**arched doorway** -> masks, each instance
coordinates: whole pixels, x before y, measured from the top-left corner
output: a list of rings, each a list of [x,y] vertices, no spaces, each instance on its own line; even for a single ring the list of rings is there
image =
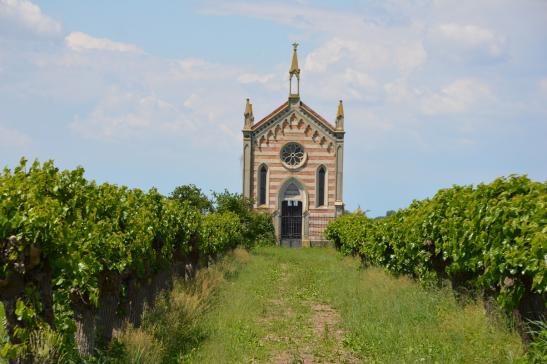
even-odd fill
[[[281,213],[280,218],[280,242],[282,246],[291,247],[302,247],[303,222],[303,214],[305,195],[304,197],[304,192],[299,183],[295,180],[289,180],[280,191],[280,209]]]

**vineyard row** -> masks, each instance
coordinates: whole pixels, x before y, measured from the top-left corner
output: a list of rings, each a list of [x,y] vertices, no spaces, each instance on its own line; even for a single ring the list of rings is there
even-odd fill
[[[539,320],[544,319],[546,312],[547,278],[547,183],[535,182],[524,176],[514,176],[499,178],[489,184],[480,184],[476,186],[456,186],[438,191],[433,198],[412,202],[410,206],[383,218],[373,219],[367,217],[361,212],[347,214],[338,218],[327,227],[326,234],[342,252],[360,256],[364,263],[382,266],[397,274],[407,274],[426,282],[449,279],[455,289],[482,293],[486,299],[495,298],[502,307],[522,318]]]
[[[83,168],[61,171],[51,162],[30,164],[23,159],[18,167],[0,173],[0,298],[4,306],[9,340],[2,348],[1,355],[14,363],[33,362],[33,354],[29,348],[29,339],[33,333],[45,327],[62,333],[67,346],[72,347],[78,356],[85,357],[93,354],[97,344],[110,342],[114,331],[127,321],[138,327],[145,304],[151,305],[159,292],[169,288],[172,276],[191,276],[197,267],[205,264],[238,245],[250,246],[257,241],[272,241],[274,236],[270,216],[252,212],[250,202],[239,195],[226,192],[215,195],[215,202],[211,203],[196,187],[178,190],[188,194],[172,194],[169,199],[153,188],[147,192],[106,183],[100,184],[85,179]]]

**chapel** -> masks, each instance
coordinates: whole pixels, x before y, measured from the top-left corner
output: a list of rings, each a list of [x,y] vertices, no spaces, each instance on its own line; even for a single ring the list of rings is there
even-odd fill
[[[325,245],[326,241],[323,232],[328,222],[344,212],[343,189],[344,112],[342,101],[339,101],[334,123],[329,122],[300,99],[300,71],[297,52],[297,42],[293,46],[292,60],[289,72],[289,99],[255,124],[252,105],[247,98],[244,114],[243,141],[243,196],[253,199],[255,210],[272,213],[278,243],[284,246],[293,247]]]

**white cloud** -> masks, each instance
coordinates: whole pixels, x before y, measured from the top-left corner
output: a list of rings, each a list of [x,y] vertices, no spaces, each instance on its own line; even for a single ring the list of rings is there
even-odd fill
[[[493,98],[491,91],[488,85],[477,80],[471,79],[459,79],[443,87],[439,92],[427,95],[422,100],[422,111],[426,114],[447,114],[468,112],[471,107],[480,104],[484,107],[483,103]]]
[[[17,130],[12,128],[4,127],[0,125],[0,148],[11,147],[19,147],[28,145],[31,141],[29,136]]]
[[[368,74],[364,72],[361,72],[351,68],[347,68],[345,71],[343,76],[346,81],[354,84],[364,88],[372,88],[377,85],[376,81]]]
[[[457,45],[472,49],[473,48],[480,48],[484,50],[493,57],[498,56],[502,54],[505,42],[504,38],[495,34],[492,30],[475,25],[464,25],[453,23],[446,23],[438,26],[437,29],[439,35],[446,40],[452,42]]]
[[[167,70],[161,70],[161,74],[167,77],[171,80],[181,81],[216,80],[235,79],[241,74],[241,70],[235,67],[231,67],[227,65],[213,63],[199,58],[187,58],[179,60],[173,61],[162,60],[162,62],[167,63]],[[165,82],[170,80],[161,80]]]
[[[396,41],[396,45],[391,44],[391,42],[375,41],[371,41],[367,39],[343,39],[336,37],[324,43],[306,56],[303,68],[304,72],[324,73],[331,67],[340,64],[349,65],[351,68],[360,70],[367,73],[376,71],[387,70],[395,74],[399,73],[408,74],[415,70],[426,62],[427,54],[423,46],[420,41],[408,41],[403,38]]]
[[[299,29],[304,31],[297,38],[312,38],[317,40],[319,45],[308,51],[304,43],[300,49],[302,76],[301,92],[304,98],[314,97],[321,100],[352,99],[370,103],[379,103],[384,94],[378,85],[389,83],[396,79],[406,79],[420,69],[428,60],[428,55],[422,41],[425,33],[425,26],[417,23],[399,24],[395,25],[382,23],[366,12],[347,11],[317,6],[313,3],[295,4],[288,4],[284,2],[267,2],[255,3],[237,2],[216,2],[205,10],[208,14],[223,15],[236,15],[267,20]]]
[[[97,38],[81,32],[73,32],[65,37],[65,42],[68,47],[76,51],[95,50],[99,50],[121,52],[142,52],[142,50],[135,45],[126,43],[116,42],[106,38]]]
[[[241,74],[238,78],[238,81],[243,84],[255,83],[264,84],[274,79],[275,75],[270,73],[262,75],[254,73],[243,73],[245,74]]]
[[[280,23],[301,29],[333,33],[338,34],[342,33],[347,34],[353,34],[360,33],[363,29],[364,23],[363,18],[350,12],[334,11],[307,4],[285,4],[281,2],[244,2],[238,1],[228,2],[224,1],[222,2],[215,2],[203,10],[204,13],[211,15],[243,15]]]
[[[328,40],[307,55],[303,67],[303,71],[310,72],[325,72],[330,66],[347,59],[354,63],[354,68],[364,69],[389,67],[395,65],[403,72],[410,72],[425,62],[427,54],[420,39],[416,37],[423,31],[421,26],[417,24],[409,24],[405,26],[389,26],[381,25],[375,20],[358,13],[324,8],[307,4],[287,4],[280,2],[253,3],[235,2],[222,2],[208,8],[206,12],[211,14],[248,16],[272,21],[308,31],[325,35]]]
[[[346,49],[354,48],[352,42],[346,41],[338,38],[334,38],[315,50],[311,52],[306,56],[303,68],[304,71],[315,72],[325,72],[328,66],[337,62],[342,58],[342,52]]]
[[[38,6],[27,0],[0,0],[0,20],[10,22],[39,34],[48,35],[60,34],[62,28],[60,23],[43,14]]]
[[[422,41],[415,41],[411,43],[407,43],[397,47],[394,52],[395,62],[399,69],[401,73],[408,73],[413,71],[425,63],[427,58],[427,54],[421,42]]]
[[[193,93],[184,101],[183,105],[187,108],[191,109],[195,107],[198,105],[200,100],[198,95],[194,93]]]
[[[472,45],[478,45],[490,42],[495,40],[494,34],[490,30],[476,26],[472,25],[462,25],[451,23],[446,24],[441,24],[438,28],[442,35],[449,39],[465,43]]]
[[[179,135],[195,128],[194,123],[190,118],[188,113],[174,105],[153,95],[142,95],[112,88],[88,116],[82,120],[78,118],[71,124],[71,128],[78,133],[88,137],[109,140],[125,140],[137,137],[150,136],[154,134]]]
[[[401,78],[394,81],[386,83],[383,87],[389,102],[398,103],[411,102],[415,102],[416,98],[420,96],[421,92],[416,89],[411,89],[407,82],[405,78]]]

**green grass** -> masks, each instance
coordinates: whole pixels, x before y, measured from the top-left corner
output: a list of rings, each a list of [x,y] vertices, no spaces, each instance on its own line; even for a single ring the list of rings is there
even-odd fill
[[[158,300],[156,307],[145,313],[142,328],[127,327],[117,341],[126,348],[122,359],[116,361],[99,358],[97,362],[150,363],[293,363],[316,362],[345,363],[498,363],[521,362],[524,350],[520,337],[502,322],[487,317],[481,303],[458,304],[449,289],[427,289],[407,278],[396,278],[376,268],[360,269],[358,259],[343,257],[333,249],[287,249],[276,247],[261,247],[249,254],[243,250],[237,250],[210,268],[199,272],[196,280],[190,283],[178,281],[174,289]],[[6,335],[0,327],[0,339]],[[0,304],[0,319],[4,316]]]
[[[409,279],[393,277],[376,268],[360,270],[358,260],[342,257],[332,249],[285,249],[273,247],[257,249],[233,277],[222,283],[214,296],[211,308],[203,314],[197,324],[204,340],[182,358],[184,362],[201,363],[286,362],[298,363],[306,361],[388,363],[434,362],[481,363],[500,363],[517,361],[523,354],[523,347],[517,334],[508,330],[503,323],[493,321],[487,317],[480,303],[458,304],[450,291],[425,289]]]
[[[4,309],[2,304],[0,302],[0,345],[2,345],[7,339],[7,334],[5,330],[5,319],[6,321]]]
[[[4,345],[8,340],[7,334],[5,330],[5,314],[4,309],[2,304],[0,302],[0,351]],[[0,363],[4,363],[5,362],[0,356]]]

